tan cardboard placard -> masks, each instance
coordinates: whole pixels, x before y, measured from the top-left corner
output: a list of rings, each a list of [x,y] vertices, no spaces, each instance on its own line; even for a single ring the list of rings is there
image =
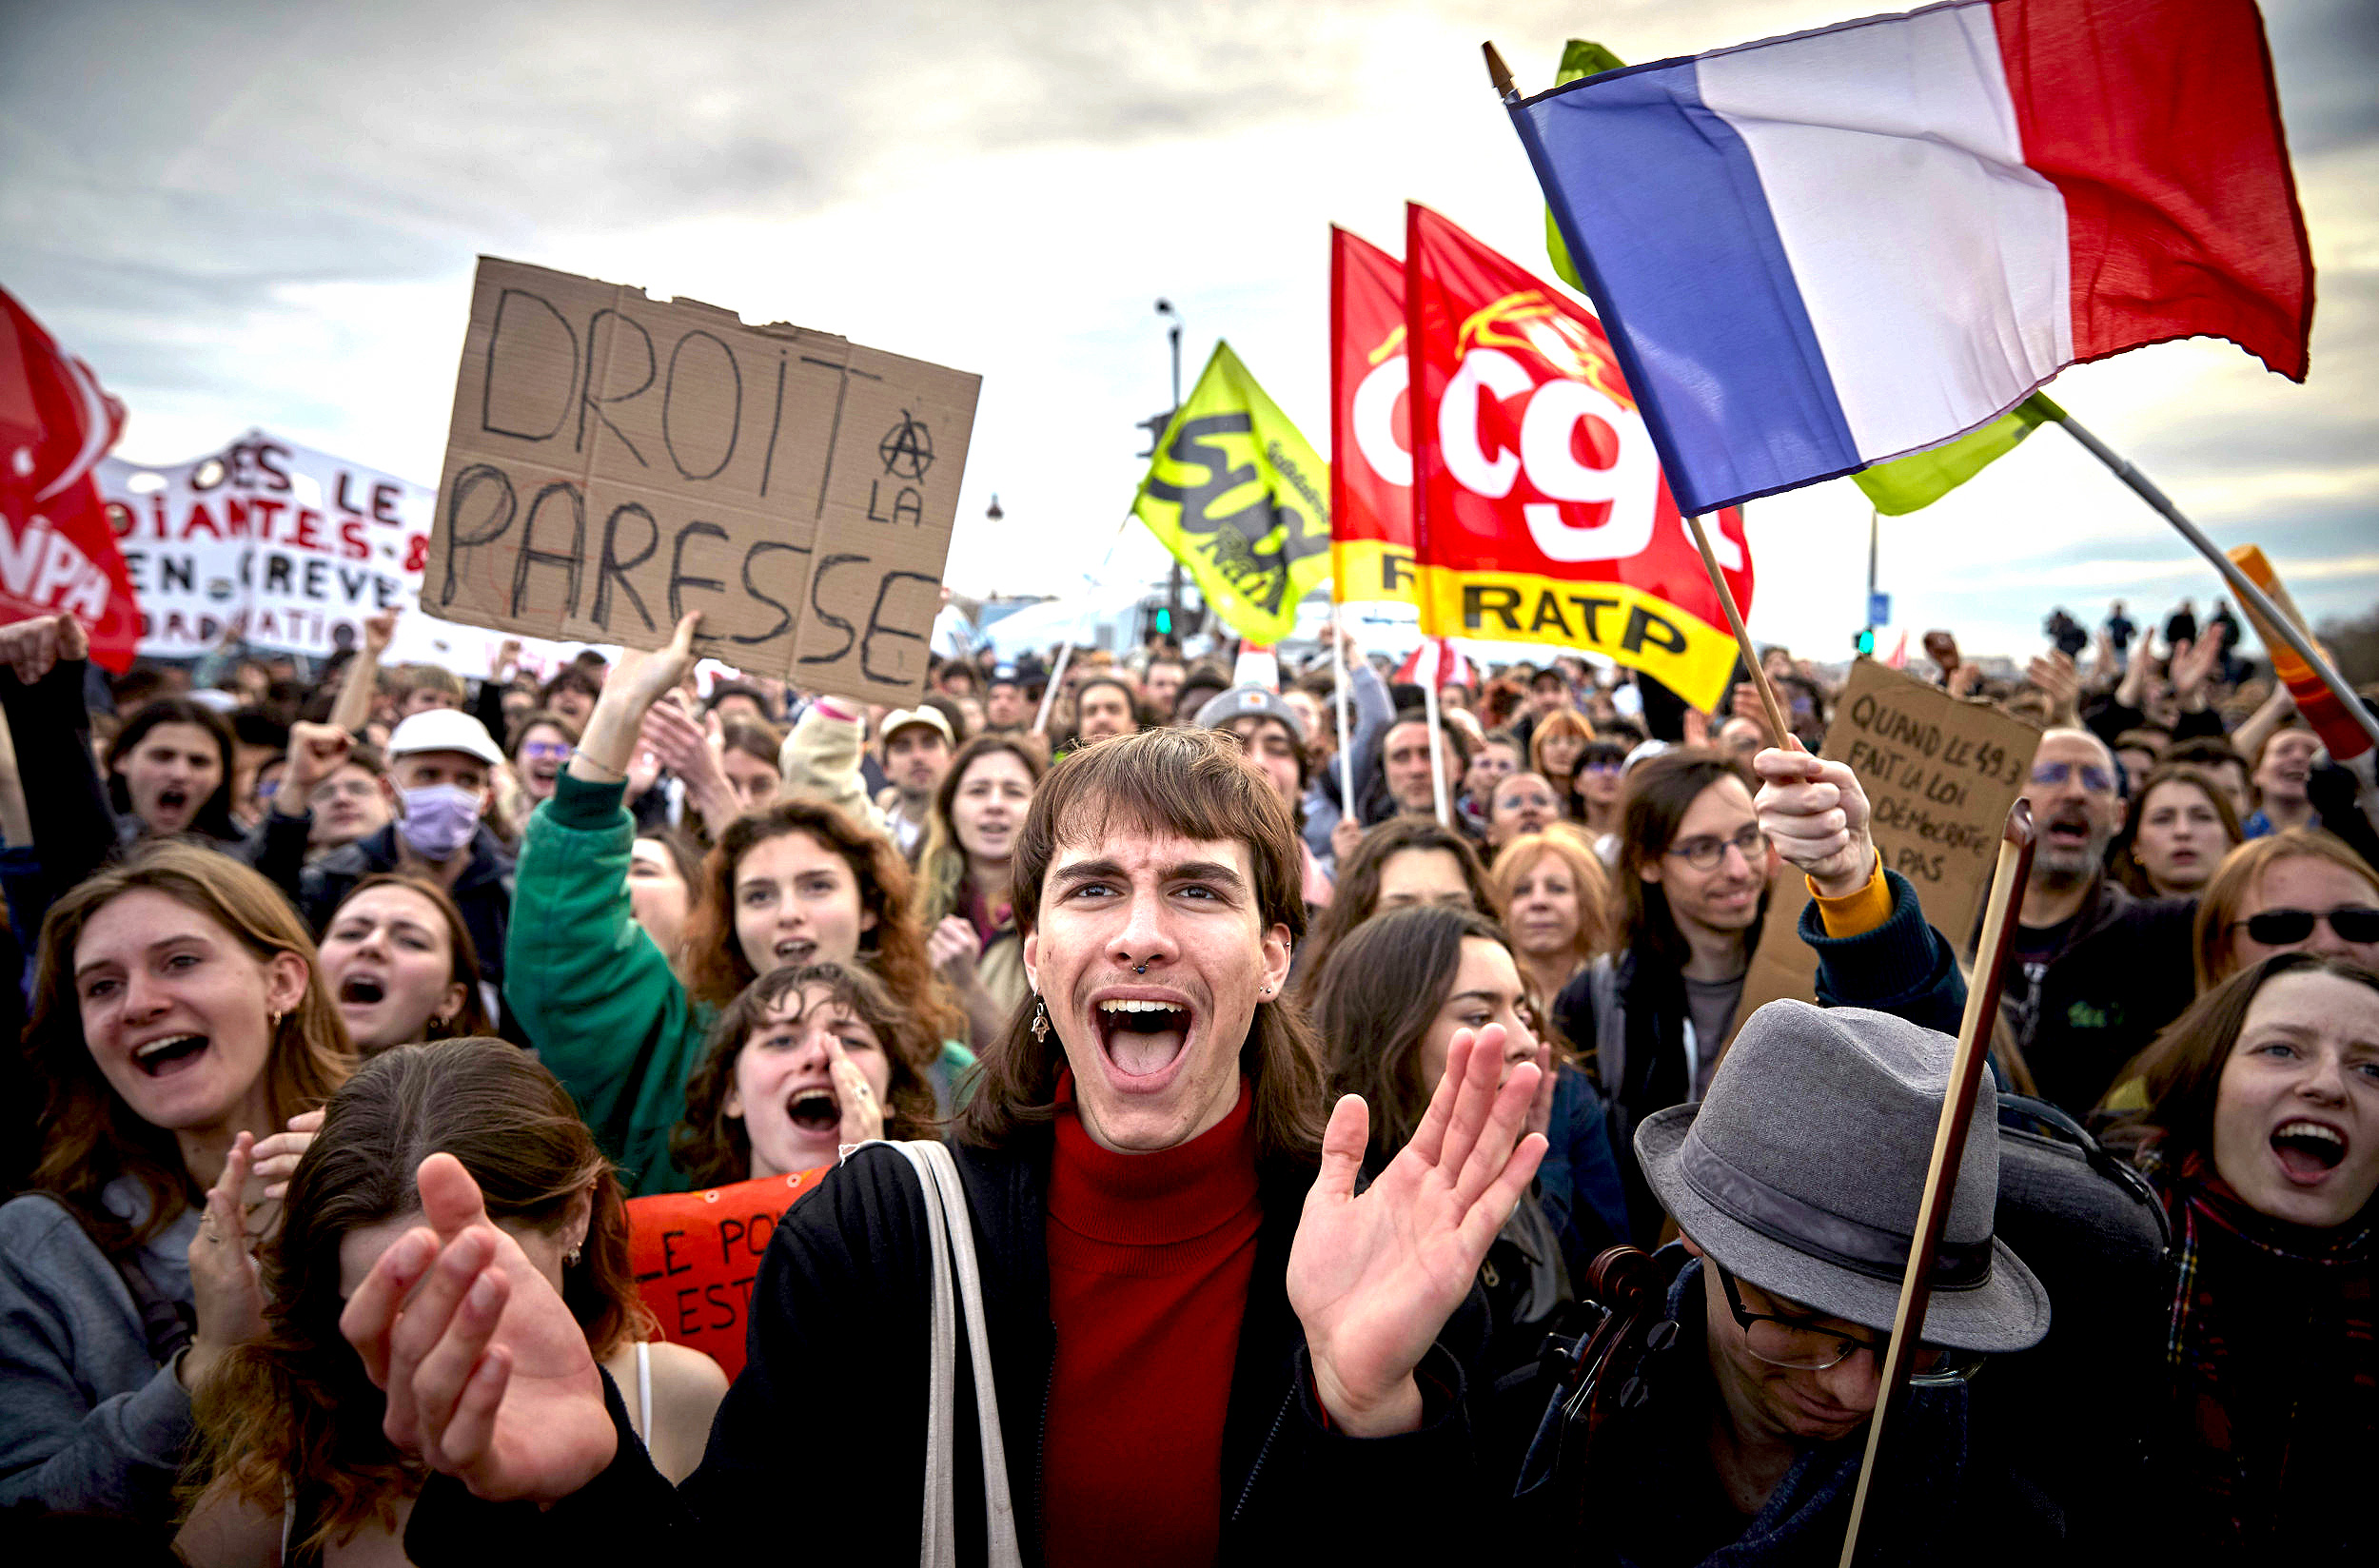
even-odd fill
[[[423,591],[423,607],[447,619],[543,637],[661,647],[681,613],[703,611],[698,652],[808,689],[902,704],[920,694],[980,378],[782,323],[749,327],[735,313],[688,300],[652,302],[639,290],[482,256],[478,269]]]
[[[1953,697],[1938,687],[1869,658],[1856,662],[1827,728],[1821,755],[1849,765],[1871,801],[1873,835],[1883,865],[1908,878],[1918,895],[1925,917],[1967,960],[1988,890],[2006,814],[2025,787],[2040,731],[1992,707]],[[1806,879],[1788,866],[1778,879],[1737,1015],[1739,1023],[1765,1002],[1786,997],[1814,1002],[1815,955],[1798,935],[1798,916],[1807,901]]]

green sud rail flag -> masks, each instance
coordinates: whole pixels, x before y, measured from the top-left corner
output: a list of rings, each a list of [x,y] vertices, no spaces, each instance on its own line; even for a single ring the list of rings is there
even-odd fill
[[[1190,396],[1165,431],[1132,510],[1193,576],[1207,602],[1235,634],[1255,643],[1275,644],[1291,634],[1298,601],[1330,574],[1329,469],[1229,346],[1220,341]]]

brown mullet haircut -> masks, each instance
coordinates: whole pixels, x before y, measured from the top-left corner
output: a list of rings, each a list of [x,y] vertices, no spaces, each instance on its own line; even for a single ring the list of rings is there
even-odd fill
[[[1287,928],[1294,944],[1305,936],[1301,863],[1289,813],[1265,777],[1247,764],[1238,742],[1221,732],[1167,728],[1110,738],[1075,752],[1051,769],[1036,791],[1013,857],[1012,899],[1019,932],[1033,931],[1046,878],[1064,847],[1096,846],[1114,831],[1246,845],[1250,859],[1259,921]],[[1239,1059],[1252,1094],[1251,1117],[1261,1161],[1317,1165],[1327,1109],[1319,1045],[1303,1012],[1283,999],[1260,1000]],[[1029,995],[1004,1032],[979,1058],[973,1094],[953,1122],[956,1139],[978,1147],[1006,1147],[1031,1136],[1046,1136],[1065,1059],[1062,1041],[1032,1038],[1033,999]]]

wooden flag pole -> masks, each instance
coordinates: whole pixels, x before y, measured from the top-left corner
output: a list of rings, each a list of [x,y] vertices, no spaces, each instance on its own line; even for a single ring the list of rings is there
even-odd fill
[[[1933,1271],[1943,1238],[1997,1008],[2000,983],[2035,844],[2029,803],[2019,798],[2007,817],[1984,915],[1976,966],[1949,1069],[1943,1106],[1891,1333],[1880,1366],[1877,1400],[1839,1565],[1852,1568],[1888,1421],[1907,1386],[1931,1292]]]
[[[1780,704],[1749,637],[1739,606],[1718,562],[1699,514],[1687,514],[1685,519],[1701,555],[1708,576],[1722,607],[1760,698],[1775,746],[1784,748],[1789,732]]]
[[[1330,659],[1333,673],[1335,712],[1341,793],[1342,816],[1354,820],[1355,807],[1350,748],[1349,702],[1343,613],[1343,602],[1334,602],[1332,606]]]

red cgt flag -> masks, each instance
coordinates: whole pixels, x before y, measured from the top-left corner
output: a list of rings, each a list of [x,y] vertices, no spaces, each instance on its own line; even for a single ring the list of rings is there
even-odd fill
[[[1425,634],[1540,642],[1599,654],[1653,676],[1696,706],[1713,710],[1724,696],[1739,654],[1698,552],[1663,478],[1647,430],[1599,322],[1579,304],[1428,209],[1408,205],[1405,301],[1412,363],[1418,601]],[[1740,508],[1707,519],[1713,546],[1739,603],[1748,613],[1754,579]]]
[[[1412,477],[1404,266],[1396,258],[1345,230],[1333,226],[1331,261],[1331,433],[1333,598],[1337,600],[1415,601]]]
[[[88,632],[92,657],[113,672],[129,668],[142,631],[139,606],[92,474],[122,430],[124,408],[104,392],[88,365],[68,356],[10,295],[0,289],[0,624],[69,611]]]

